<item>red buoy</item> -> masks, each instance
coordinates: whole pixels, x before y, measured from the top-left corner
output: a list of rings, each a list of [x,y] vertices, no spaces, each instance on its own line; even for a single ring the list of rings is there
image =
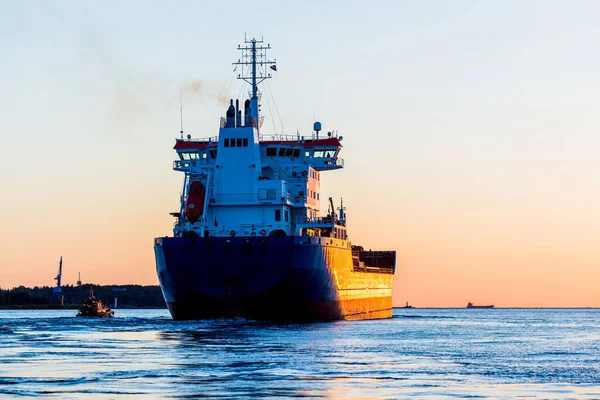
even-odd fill
[[[184,213],[186,217],[191,223],[195,223],[202,215],[203,213],[205,196],[206,192],[206,188],[201,182],[197,181],[193,181],[190,185],[188,196],[185,205],[185,211]]]

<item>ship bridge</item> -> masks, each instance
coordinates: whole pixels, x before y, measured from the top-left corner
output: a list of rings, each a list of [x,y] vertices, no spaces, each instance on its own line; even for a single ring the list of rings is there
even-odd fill
[[[343,168],[344,164],[344,160],[338,156],[342,147],[341,142],[343,138],[329,132],[329,137],[325,138],[320,138],[314,134],[308,139],[303,136],[297,135],[260,135],[260,142],[264,157],[270,157],[278,161],[285,163],[292,163],[301,159],[305,162],[309,162],[316,171],[332,170]]]
[[[261,157],[268,158],[280,164],[309,163],[316,171],[322,171],[339,169],[344,167],[344,160],[339,156],[342,146],[343,136],[339,136],[330,132],[331,136],[324,138],[320,138],[313,133],[309,139],[299,135],[265,134],[259,135],[259,142],[261,149]],[[174,161],[173,169],[180,172],[190,171],[192,167],[214,165],[218,152],[218,136],[204,138],[177,139],[174,148],[177,152],[179,159]],[[227,147],[236,147],[237,141],[231,143],[228,138]],[[244,146],[241,141],[239,147]]]

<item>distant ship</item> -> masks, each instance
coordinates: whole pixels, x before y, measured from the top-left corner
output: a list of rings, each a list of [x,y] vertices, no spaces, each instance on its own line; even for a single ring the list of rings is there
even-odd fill
[[[371,251],[352,244],[348,236],[345,209],[341,201],[336,208],[331,197],[325,203],[330,208],[326,216],[321,214],[320,186],[322,173],[343,168],[343,159],[339,157],[343,137],[331,132],[320,136],[321,122],[314,122],[312,134],[305,137],[299,134],[267,136],[260,132],[263,120],[260,110],[258,84],[277,70],[275,63],[266,59],[266,52],[271,46],[253,38],[238,47],[243,56],[233,65],[241,68],[238,78],[250,83],[249,97],[241,102],[232,99],[220,126],[219,135],[202,139],[183,138],[183,131],[174,146],[178,157],[172,169],[184,173],[179,212],[171,213],[176,219],[173,236],[155,238],[154,245],[157,273],[162,291],[171,316],[177,320],[231,317],[240,317],[258,320],[280,320],[297,321],[390,318],[392,314],[392,288],[396,262],[396,251]]]
[[[485,309],[489,309],[494,308],[494,305],[473,305],[473,303],[469,302],[466,308],[470,308]]]
[[[407,304],[403,307],[401,308],[407,308],[405,309],[414,308],[411,304],[410,306],[408,302],[405,303]]]

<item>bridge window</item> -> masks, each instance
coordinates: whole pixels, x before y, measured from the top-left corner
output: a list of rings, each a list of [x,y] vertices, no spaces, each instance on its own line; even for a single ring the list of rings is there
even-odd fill
[[[281,221],[281,211],[280,209],[276,209],[275,212],[275,221]]]
[[[271,147],[266,149],[266,155],[271,157],[276,156],[277,152],[277,149]]]
[[[293,153],[293,149],[289,148],[287,149],[286,150],[285,156],[287,157],[291,157]]]
[[[224,147],[248,147],[248,138],[227,138],[225,139],[224,140]],[[267,149],[268,154],[270,149]]]
[[[286,209],[284,211],[284,218],[285,222],[288,222],[289,220],[289,211],[290,210]]]
[[[300,149],[294,149],[293,152],[293,156],[294,158],[298,158],[300,154]]]
[[[334,149],[319,149],[314,151],[314,157],[317,158],[330,158],[334,156],[336,152]]]
[[[210,150],[210,152],[211,158],[216,159],[217,155],[217,150]]]
[[[283,157],[285,154],[285,150],[287,149],[283,148],[279,148],[279,151],[278,156]]]
[[[191,153],[190,154],[190,159],[198,159],[200,158],[198,153],[197,152],[193,152]]]
[[[181,158],[184,160],[189,160],[190,158],[190,157],[189,153],[180,153]]]

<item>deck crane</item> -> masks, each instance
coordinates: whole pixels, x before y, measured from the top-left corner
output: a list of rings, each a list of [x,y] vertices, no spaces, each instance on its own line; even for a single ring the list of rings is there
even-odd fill
[[[331,219],[334,221],[336,220],[336,215],[335,208],[332,197],[329,197],[329,201],[330,215]]]

